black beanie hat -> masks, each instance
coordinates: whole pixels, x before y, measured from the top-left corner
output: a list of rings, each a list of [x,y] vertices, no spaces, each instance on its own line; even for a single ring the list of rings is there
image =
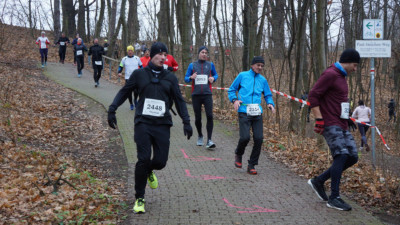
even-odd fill
[[[206,49],[204,50],[208,50],[206,51],[209,52],[208,48],[205,46],[201,46],[200,48],[199,46],[198,55],[202,50]]]
[[[345,49],[341,55],[340,58],[339,62],[342,63],[360,63],[360,55],[357,50],[356,50],[352,48],[347,48],[349,49]]]
[[[152,44],[150,52],[150,57],[153,58],[153,56],[159,53],[164,52],[168,53],[168,49],[166,45],[164,43],[160,42],[156,42]]]
[[[252,61],[251,64],[252,65],[256,64],[257,63],[261,63],[265,64],[265,62],[262,56],[255,56]]]

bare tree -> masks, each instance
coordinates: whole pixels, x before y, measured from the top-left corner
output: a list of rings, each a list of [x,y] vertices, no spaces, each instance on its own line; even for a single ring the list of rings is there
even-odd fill
[[[224,48],[222,37],[220,30],[219,22],[217,16],[217,1],[214,1],[214,13],[213,17],[216,24],[216,27],[218,38],[220,52],[222,53],[225,51]],[[221,86],[224,87],[224,83],[225,73],[224,75],[225,69],[225,54],[221,54],[222,58],[222,65],[220,77]],[[220,107],[222,108],[224,104],[224,96],[221,96],[220,98],[221,102],[220,103]]]
[[[79,0],[78,13],[78,32],[79,34],[82,39],[86,40],[86,36],[85,23],[86,19],[85,18],[85,9],[84,0]]]
[[[169,13],[169,7],[170,5],[168,0],[163,0],[165,1],[160,1],[160,8],[158,14],[157,12],[158,26],[158,36],[157,40],[166,44],[168,44],[169,38]]]
[[[243,19],[243,45],[242,64],[242,68],[243,70],[247,70],[249,68],[250,62],[254,56],[255,43],[256,43],[255,39],[252,37],[256,37],[257,31],[257,20],[258,4],[258,0],[249,0],[244,2]]]
[[[205,44],[205,41],[208,31],[209,22],[211,17],[212,3],[212,1],[210,0],[207,1],[207,9],[206,13],[204,17],[204,22],[201,23],[200,21],[201,1],[202,0],[193,0],[194,8],[194,17],[196,34],[195,35],[195,39],[196,49],[201,46]],[[201,24],[203,24],[203,29],[201,28]]]
[[[181,52],[182,50],[182,68],[187,68],[191,60],[190,48],[192,44],[191,33],[191,26],[192,22],[190,14],[191,16],[192,7],[190,3],[191,0],[177,0],[177,7],[176,5],[177,13],[177,21],[181,39],[182,47]],[[183,81],[183,79],[185,74],[182,71],[181,75]],[[186,95],[189,96],[191,95]]]
[[[102,29],[104,17],[105,5],[105,0],[100,0],[101,6],[100,4],[100,8],[99,19],[97,21],[95,31],[94,37],[100,37],[100,34]]]
[[[54,30],[54,44],[57,41],[60,35],[61,30],[60,23],[60,0],[54,0],[54,12],[53,16]]]
[[[73,0],[62,0],[63,21],[63,31],[66,35],[71,37],[72,35],[73,37],[76,32],[76,28],[75,17],[76,14],[75,9],[73,2]]]
[[[138,1],[136,0],[129,0],[128,19],[127,24],[128,34],[128,41],[129,43],[133,43],[134,41],[138,41],[139,37],[139,32],[140,28],[138,18],[138,10],[137,12],[138,6]]]
[[[271,24],[272,32],[272,38],[273,50],[272,48],[273,57],[278,59],[282,59],[284,55],[283,56],[284,48],[284,40],[285,34],[284,30],[285,12],[285,7],[286,1],[284,0],[269,0],[269,3],[271,10],[270,9],[271,14],[268,18]]]
[[[116,18],[117,4],[117,0],[113,0],[112,5],[110,5],[110,0],[107,0],[108,6],[109,16],[110,14],[109,21],[109,29],[108,38],[110,41],[110,45],[108,53],[109,56],[113,56],[114,54],[115,47],[116,41],[115,29],[116,25]]]

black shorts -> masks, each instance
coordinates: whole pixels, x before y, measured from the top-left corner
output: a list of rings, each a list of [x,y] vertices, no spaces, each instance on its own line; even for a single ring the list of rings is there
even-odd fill
[[[337,126],[327,126],[329,127],[325,127],[323,135],[330,149],[333,158],[337,155],[346,154],[350,156],[357,157],[358,157],[358,153],[357,151],[356,144],[352,135],[348,130],[343,130],[341,127]]]

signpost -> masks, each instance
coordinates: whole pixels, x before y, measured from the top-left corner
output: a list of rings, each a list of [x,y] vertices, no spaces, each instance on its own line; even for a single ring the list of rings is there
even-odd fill
[[[371,144],[372,148],[373,166],[375,167],[376,162],[375,151],[375,113],[375,89],[374,84],[375,80],[374,57],[383,58],[391,58],[391,40],[383,40],[383,32],[384,28],[382,19],[363,19],[363,38],[368,40],[356,40],[356,49],[360,54],[361,58],[371,58],[370,61],[371,70],[370,68],[371,90],[371,136],[372,142]]]

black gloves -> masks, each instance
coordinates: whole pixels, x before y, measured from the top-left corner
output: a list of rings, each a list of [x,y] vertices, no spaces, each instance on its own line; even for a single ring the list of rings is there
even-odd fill
[[[350,119],[348,119],[348,123],[349,131],[352,131],[350,130],[354,131],[358,128],[357,127],[355,123]]]
[[[184,135],[187,136],[188,141],[189,140],[193,133],[192,126],[191,128],[190,121],[184,121],[183,124],[184,124],[183,128],[184,132]]]
[[[173,67],[168,67],[168,70],[172,72],[173,72]]]
[[[111,128],[116,129],[117,121],[116,116],[115,114],[117,113],[113,112],[108,112],[108,123]]]

